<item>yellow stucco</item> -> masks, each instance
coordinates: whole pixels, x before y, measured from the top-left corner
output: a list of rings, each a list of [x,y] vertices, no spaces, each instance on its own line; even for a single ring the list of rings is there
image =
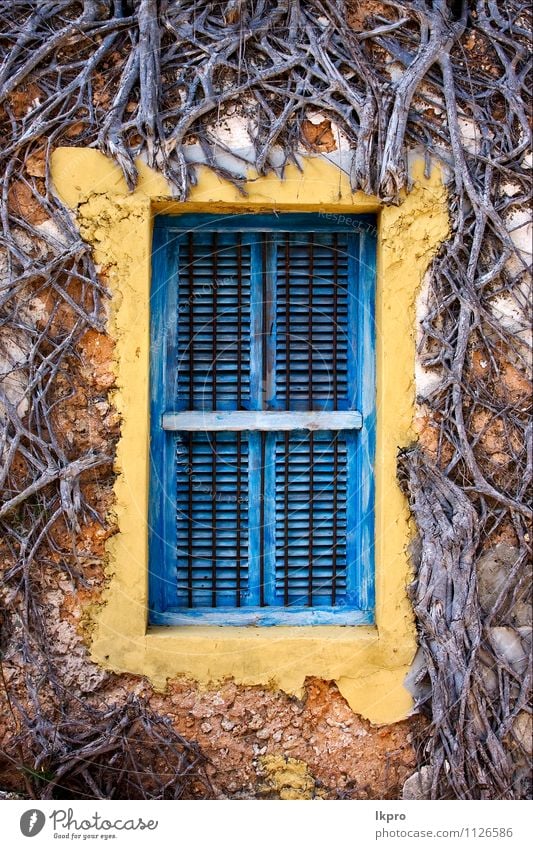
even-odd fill
[[[198,182],[186,203],[175,202],[164,179],[139,162],[140,179],[137,189],[130,194],[118,168],[100,153],[91,149],[58,148],[52,156],[52,175],[57,193],[76,213],[81,236],[93,245],[95,258],[112,289],[110,332],[116,343],[116,389],[112,399],[123,420],[116,460],[116,515],[119,531],[108,543],[109,584],[103,601],[93,609],[92,656],[98,663],[112,670],[145,675],[160,689],[169,679],[183,674],[204,684],[232,677],[237,683],[270,685],[300,695],[307,675],[335,680],[353,710],[375,723],[391,723],[407,716],[413,704],[402,683],[416,648],[412,613],[406,594],[409,569],[407,551],[410,535],[408,506],[396,483],[396,450],[413,440],[415,335],[415,300],[424,272],[448,230],[446,194],[440,171],[434,168],[430,179],[424,179],[422,161],[412,162],[413,188],[399,207],[383,207],[376,199],[351,191],[345,173],[322,158],[306,158],[302,171],[289,166],[284,181],[249,173],[246,198],[207,169],[200,168]],[[149,427],[148,406],[150,253],[153,214],[195,211],[273,210],[351,212],[379,212],[377,295],[377,386],[378,420],[376,471],[376,626],[338,626],[253,628],[198,626],[148,628],[147,623],[147,543]]]
[[[315,798],[326,798],[326,793],[321,788],[317,787],[316,782],[309,769],[308,764],[301,760],[290,757],[286,758],[282,755],[264,755],[259,758],[261,781],[259,788],[259,795],[269,798],[278,798],[282,800],[309,800]]]

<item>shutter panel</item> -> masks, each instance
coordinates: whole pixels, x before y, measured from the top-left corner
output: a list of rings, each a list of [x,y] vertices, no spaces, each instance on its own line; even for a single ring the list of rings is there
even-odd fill
[[[206,607],[240,606],[248,589],[248,438],[246,433],[192,433],[179,435],[176,440],[177,494],[177,606],[189,609]]]
[[[276,305],[276,405],[277,409],[296,410],[326,409],[331,410],[348,409],[348,233],[320,233],[312,234],[286,233],[277,238],[276,272],[277,276]]]
[[[156,455],[152,454],[152,492],[155,521],[151,531],[151,621],[155,623],[272,624],[355,624],[372,621],[373,476],[374,379],[373,372],[373,242],[346,224],[333,233],[319,215],[229,216],[222,224],[219,216],[181,216],[167,253],[168,270],[163,295],[153,294],[162,316],[176,316],[177,320],[153,321],[152,342],[157,369],[152,370],[152,415],[154,443],[172,456],[159,478]],[[308,430],[300,430],[303,418],[291,414],[305,412]],[[158,393],[158,376],[165,379],[164,393]]]
[[[177,402],[176,409],[215,410],[229,410],[248,409],[250,380],[250,285],[251,267],[250,244],[244,240],[239,233],[193,232],[180,236],[178,284]]]
[[[333,605],[341,602],[347,591],[346,548],[347,492],[346,466],[347,450],[345,437],[340,433],[324,431],[318,433],[294,431],[277,437],[275,455],[275,497],[276,533],[275,578],[276,603],[285,606],[299,606]]]

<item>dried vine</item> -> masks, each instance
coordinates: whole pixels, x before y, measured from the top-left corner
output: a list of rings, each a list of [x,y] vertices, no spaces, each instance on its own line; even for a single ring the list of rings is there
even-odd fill
[[[189,799],[210,797],[212,790],[206,771],[207,760],[196,743],[191,743],[179,735],[169,720],[159,717],[139,698],[130,694],[122,705],[114,705],[98,708],[86,701],[81,702],[64,695],[61,701],[55,700],[52,711],[43,711],[42,699],[35,700],[31,714],[25,706],[19,705],[19,715],[24,721],[24,729],[10,738],[4,757],[20,767],[24,762],[23,775],[27,793],[33,798],[160,799]]]
[[[298,162],[304,120],[317,110],[343,130],[353,146],[351,185],[396,204],[408,183],[407,150],[416,145],[449,167],[452,233],[433,266],[421,350],[426,367],[437,375],[436,388],[423,400],[435,444],[405,454],[401,471],[420,531],[423,552],[412,592],[422,649],[431,681],[431,731],[423,755],[432,769],[432,795],[465,798],[518,798],[526,794],[525,781],[517,766],[515,720],[525,712],[528,679],[501,658],[490,635],[493,625],[511,627],[504,614],[523,593],[529,540],[527,496],[533,464],[528,430],[526,390],[509,394],[508,365],[523,381],[527,366],[527,266],[512,237],[518,214],[528,202],[529,179],[523,163],[528,147],[528,6],[520,0],[418,0],[344,4],[341,0],[230,0],[225,3],[159,0],[0,0],[3,58],[0,73],[2,149],[2,247],[6,273],[0,285],[0,318],[6,367],[0,381],[1,481],[4,497],[0,518],[7,599],[5,648],[8,659],[15,645],[26,665],[24,688],[35,695],[33,718],[16,706],[20,723],[33,735],[41,702],[65,699],[60,670],[51,655],[42,608],[42,574],[58,552],[54,529],[60,525],[71,538],[71,548],[59,551],[59,566],[83,584],[87,567],[75,544],[81,524],[96,515],[83,484],[89,474],[109,475],[110,453],[90,450],[80,456],[68,448],[55,415],[75,389],[72,365],[79,341],[88,328],[104,329],[107,292],[70,217],[51,189],[48,154],[57,144],[94,145],[117,160],[130,187],[135,186],[137,155],[161,171],[184,200],[195,179],[195,166],[188,158],[189,143],[198,145],[208,166],[245,189],[235,172],[214,155],[215,130],[221,118],[237,110],[247,117],[256,170],[282,174],[287,163]],[[503,534],[514,543],[518,555],[492,612],[481,611],[474,564],[482,549]],[[114,738],[125,714],[106,714],[102,707],[100,739]],[[38,295],[52,305],[46,319],[37,323],[31,308]],[[491,665],[499,671],[496,692],[487,687],[481,668]],[[35,684],[44,661],[49,679],[42,690]],[[487,445],[495,433],[499,439],[499,460]],[[137,707],[138,721],[146,726],[145,714]]]

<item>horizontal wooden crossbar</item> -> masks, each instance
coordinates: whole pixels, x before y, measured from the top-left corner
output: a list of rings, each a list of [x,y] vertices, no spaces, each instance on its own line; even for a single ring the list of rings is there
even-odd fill
[[[209,412],[186,411],[164,413],[162,417],[162,428],[167,431],[288,431],[302,429],[312,431],[358,429],[362,428],[362,417],[359,411],[342,411],[276,412],[272,411],[254,412],[245,411],[223,412]]]

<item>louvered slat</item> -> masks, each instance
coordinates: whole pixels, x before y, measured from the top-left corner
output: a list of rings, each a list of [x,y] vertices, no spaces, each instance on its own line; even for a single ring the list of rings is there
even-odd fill
[[[275,458],[276,549],[275,560],[275,578],[276,602],[283,606],[316,605],[332,605],[341,600],[347,591],[346,560],[346,505],[347,497],[346,474],[346,443],[343,436],[334,432],[311,433],[304,431],[294,431],[290,434],[280,435],[276,441]]]
[[[348,373],[348,233],[280,234],[276,242],[276,266],[277,278],[276,301],[276,408],[289,410],[340,409],[347,407]]]
[[[245,433],[192,433],[178,436],[176,441],[177,492],[177,605],[188,609],[205,607],[240,606],[246,594],[248,585],[248,439]]]
[[[250,368],[250,278],[251,268],[250,245],[237,233],[193,233],[182,236],[180,241],[178,283],[177,409],[213,410],[218,409],[247,409],[249,400]]]

